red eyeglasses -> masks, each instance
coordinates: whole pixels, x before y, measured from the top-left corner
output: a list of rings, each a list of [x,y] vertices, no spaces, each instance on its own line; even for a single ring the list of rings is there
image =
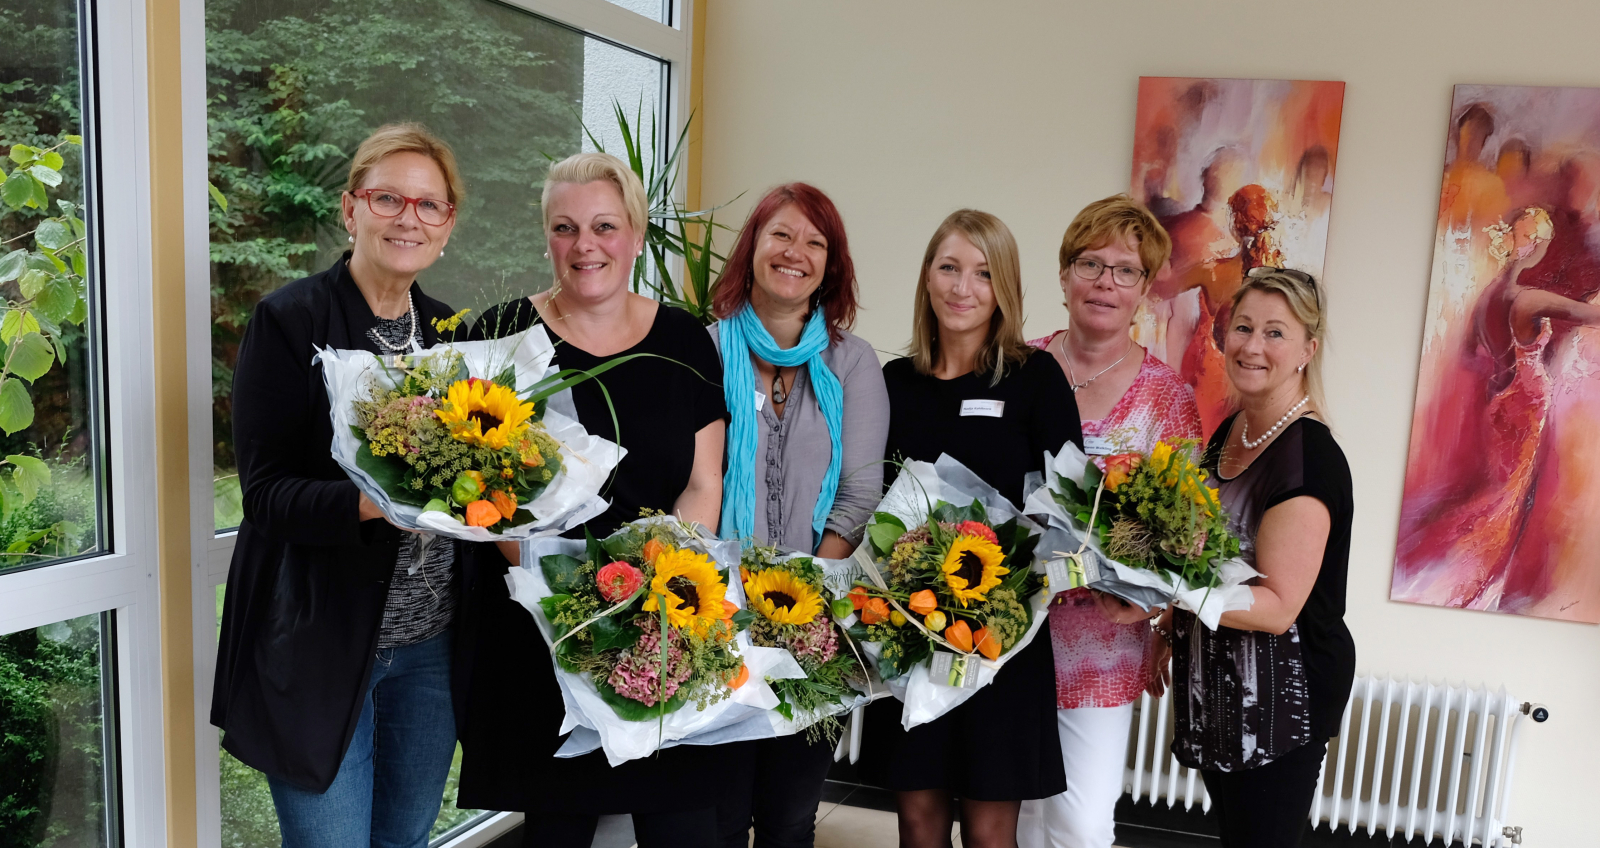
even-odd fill
[[[432,226],[441,226],[450,220],[455,210],[455,204],[435,199],[406,197],[390,190],[369,188],[356,190],[350,193],[355,197],[365,199],[371,212],[378,217],[393,218],[402,214],[408,205],[414,207],[418,219],[421,223]]]

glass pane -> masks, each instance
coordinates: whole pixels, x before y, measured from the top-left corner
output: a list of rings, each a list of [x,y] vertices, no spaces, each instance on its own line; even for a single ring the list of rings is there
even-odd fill
[[[622,7],[655,21],[663,23],[669,23],[671,13],[670,0],[607,0],[612,4]]]
[[[0,797],[0,844],[12,848],[43,848],[47,846],[106,846],[115,817],[107,802],[108,750],[104,684],[110,676],[101,674],[108,658],[102,655],[102,616],[94,615],[0,636]]]
[[[0,556],[0,572],[100,550],[100,510],[96,446],[100,441],[93,400],[98,326],[94,291],[98,288],[89,229],[96,223],[85,181],[77,4],[72,0],[8,0],[0,10],[0,149],[10,155],[0,160],[0,214],[0,343],[6,346],[0,365]]]
[[[254,305],[267,291],[331,265],[348,245],[338,212],[350,154],[375,127],[390,121],[420,120],[453,145],[468,186],[447,254],[419,277],[424,289],[458,309],[483,307],[548,288],[550,280],[538,203],[548,161],[585,149],[584,121],[612,152],[623,153],[612,104],[614,99],[648,128],[656,113],[665,76],[664,64],[490,0],[208,0],[206,13],[211,180],[229,202],[211,208],[215,504],[216,529],[235,527],[241,517],[232,439],[231,382],[236,353]]]
[[[220,772],[222,839],[222,848],[275,848],[282,843],[270,791],[264,775],[240,762],[226,751],[221,751]],[[483,815],[483,811],[458,809],[455,804],[462,753],[458,744],[445,786],[441,810],[429,836],[435,839]],[[216,613],[219,631],[226,586],[220,585],[216,587]]]

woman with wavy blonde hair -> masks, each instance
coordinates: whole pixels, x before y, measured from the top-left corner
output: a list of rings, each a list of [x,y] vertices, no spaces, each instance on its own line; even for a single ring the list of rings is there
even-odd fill
[[[1076,404],[1063,373],[1048,353],[1028,347],[1022,337],[1023,303],[1016,242],[1004,224],[992,214],[964,208],[948,216],[935,232],[923,256],[916,297],[914,333],[908,357],[889,362],[883,370],[890,401],[888,459],[934,461],[943,453],[957,459],[1014,504],[1022,504],[1025,476],[1042,470],[1045,451],[1059,452],[1065,442],[1082,443]],[[867,710],[863,772],[897,794],[901,846],[936,848],[951,844],[951,798],[961,799],[962,844],[973,848],[1014,847],[1021,801],[1053,796],[1066,789],[1056,732],[1053,662],[1048,640],[1038,638],[1011,660],[994,682],[939,719],[905,732],[899,724],[899,704],[881,703]]]

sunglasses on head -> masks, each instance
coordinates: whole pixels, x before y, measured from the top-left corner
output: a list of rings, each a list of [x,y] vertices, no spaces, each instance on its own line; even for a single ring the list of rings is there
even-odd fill
[[[1248,270],[1246,277],[1254,279],[1264,278],[1270,276],[1281,276],[1286,277],[1310,289],[1320,302],[1320,290],[1314,277],[1307,273],[1294,269],[1269,266],[1259,266]]]

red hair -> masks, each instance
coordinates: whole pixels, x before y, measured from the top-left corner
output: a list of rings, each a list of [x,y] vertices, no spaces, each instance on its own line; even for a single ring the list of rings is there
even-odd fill
[[[725,264],[712,295],[712,312],[720,319],[728,318],[749,302],[754,279],[753,260],[757,242],[763,229],[773,216],[786,205],[793,204],[823,236],[829,247],[821,284],[813,295],[813,308],[822,308],[832,341],[839,341],[841,330],[849,329],[853,324],[858,304],[856,278],[842,219],[835,205],[821,190],[801,181],[773,187],[753,208]]]

